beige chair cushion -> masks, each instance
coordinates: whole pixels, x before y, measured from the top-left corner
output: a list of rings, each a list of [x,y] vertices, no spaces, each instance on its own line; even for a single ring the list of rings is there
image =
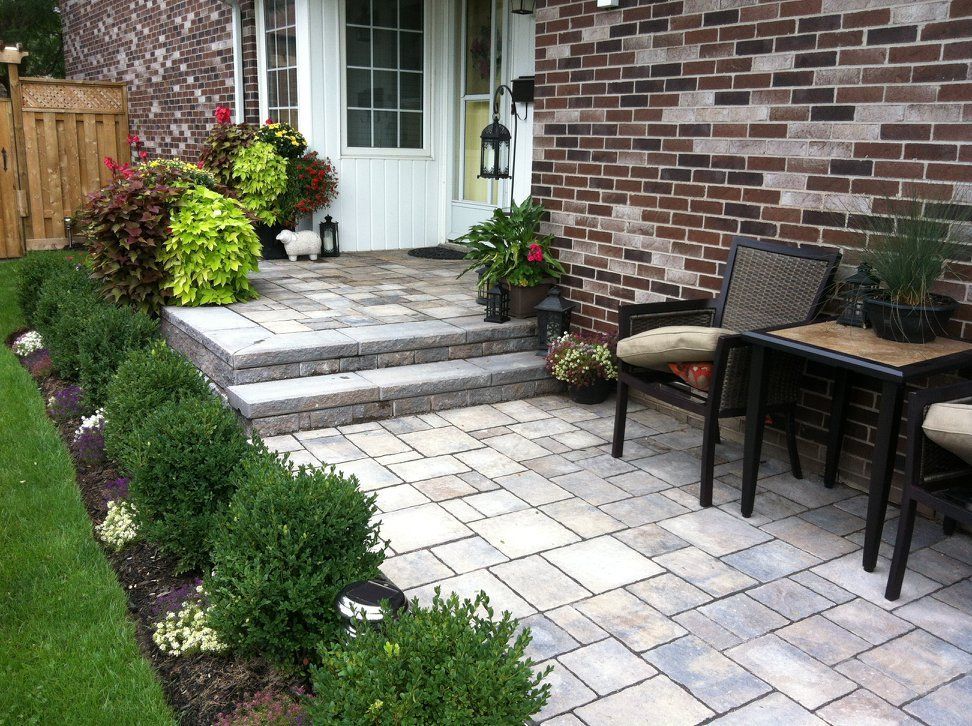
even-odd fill
[[[665,326],[642,332],[619,341],[617,345],[617,355],[624,362],[637,367],[665,367],[669,363],[712,361],[719,338],[726,335],[731,335],[736,332],[731,329],[696,326]]]
[[[939,402],[929,406],[922,427],[926,436],[936,444],[960,458],[967,463],[972,464],[972,403]]]

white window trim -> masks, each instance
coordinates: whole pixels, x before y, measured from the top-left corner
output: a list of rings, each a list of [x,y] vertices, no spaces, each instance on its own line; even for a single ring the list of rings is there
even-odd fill
[[[342,158],[393,159],[432,159],[432,113],[431,104],[433,79],[432,58],[433,39],[431,35],[431,2],[426,2],[423,11],[423,107],[422,111],[423,123],[423,147],[403,149],[363,147],[350,147],[347,143],[347,97],[346,4],[357,0],[339,0],[339,31],[340,49],[339,55],[340,95],[339,103]]]

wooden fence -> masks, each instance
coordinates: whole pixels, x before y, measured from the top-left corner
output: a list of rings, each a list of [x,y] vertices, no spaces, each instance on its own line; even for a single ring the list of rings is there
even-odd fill
[[[66,244],[64,218],[73,216],[88,193],[95,191],[110,180],[111,174],[102,161],[110,156],[120,163],[130,162],[127,92],[125,84],[117,83],[17,77],[15,64],[11,64],[11,100],[0,106],[0,151],[6,150],[11,173],[0,173],[0,257],[19,256],[24,250],[57,248]]]

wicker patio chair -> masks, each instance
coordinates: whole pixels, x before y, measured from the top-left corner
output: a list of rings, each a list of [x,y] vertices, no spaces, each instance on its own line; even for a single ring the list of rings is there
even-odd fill
[[[824,248],[799,248],[736,236],[732,242],[720,296],[710,299],[624,305],[619,307],[619,339],[662,326],[687,325],[728,328],[740,332],[812,321],[819,313],[841,256],[837,251]],[[617,403],[612,454],[616,459],[623,455],[629,387],[704,417],[701,471],[700,505],[711,507],[715,445],[719,442],[719,419],[744,415],[746,410],[750,348],[735,334],[720,338],[714,357],[711,386],[708,394],[695,390],[670,373],[632,366],[621,362],[617,388]],[[800,367],[780,364],[779,356],[771,367],[767,384],[767,411],[772,415],[781,414],[785,417],[790,464],[795,477],[803,478],[796,445],[794,411],[797,398]]]
[[[898,600],[906,570],[916,515],[916,507],[920,503],[944,515],[944,526],[947,534],[952,534],[958,521],[967,526],[972,525],[972,466],[935,443],[925,435],[922,426],[929,406],[941,402],[972,403],[972,381],[965,381],[954,385],[914,392],[908,398],[906,430],[906,452],[905,475],[898,530],[885,595],[888,600]]]

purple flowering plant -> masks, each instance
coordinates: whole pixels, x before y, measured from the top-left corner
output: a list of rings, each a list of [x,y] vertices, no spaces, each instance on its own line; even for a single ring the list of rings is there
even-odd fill
[[[85,430],[77,435],[73,443],[73,449],[76,460],[80,463],[89,467],[101,465],[105,460],[105,447],[103,426]]]
[[[129,495],[130,478],[126,477],[120,477],[104,483],[104,500],[105,504],[110,501],[119,501],[127,499]]]
[[[183,608],[184,604],[189,600],[194,599],[200,599],[198,589],[203,583],[202,578],[196,578],[186,584],[176,588],[168,592],[158,596],[154,605],[155,615],[162,616],[171,612],[176,612]]]
[[[26,356],[22,361],[32,376],[36,378],[46,378],[52,373],[52,361],[48,349],[42,348]]]
[[[83,396],[80,386],[68,386],[52,395],[48,402],[48,411],[52,418],[58,421],[63,421],[79,417],[83,410],[82,400]]]
[[[241,702],[231,714],[220,714],[217,721],[217,726],[303,726],[310,723],[303,701],[306,696],[303,688],[298,687],[289,692],[266,688],[256,693],[248,700]]]

